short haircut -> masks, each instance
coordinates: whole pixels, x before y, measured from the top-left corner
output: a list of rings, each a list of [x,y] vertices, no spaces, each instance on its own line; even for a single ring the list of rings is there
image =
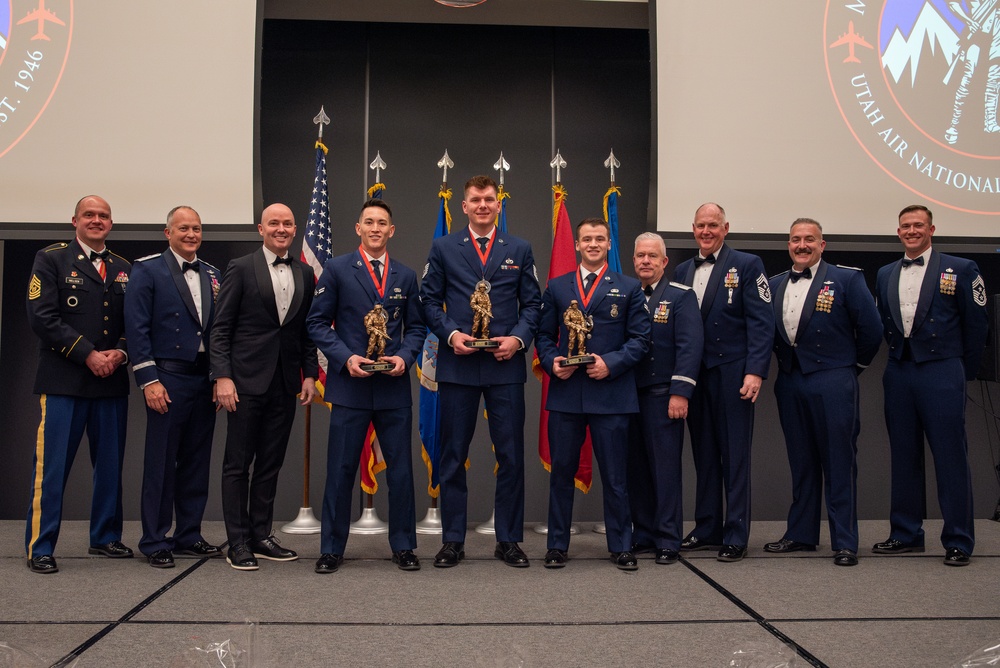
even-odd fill
[[[651,241],[658,242],[661,252],[665,257],[666,253],[666,248],[665,241],[661,235],[653,232],[643,232],[636,237],[634,244],[634,250],[641,241]]]
[[[380,198],[371,198],[366,200],[362,206],[361,211],[362,212],[367,208],[373,207],[380,208],[386,211],[391,221],[392,218],[392,211],[390,206],[385,201]]]
[[[811,218],[803,217],[796,219],[790,226],[789,230],[800,224],[806,224],[815,225],[819,230],[822,236],[823,229],[821,224],[817,221]]]
[[[610,239],[610,227],[607,221],[602,218],[593,217],[583,219],[577,226],[576,230],[577,230],[576,238],[579,239],[579,232],[582,227],[586,225],[595,226],[603,226],[607,231],[609,237]]]
[[[195,214],[200,222],[200,214],[195,210],[191,207],[186,205],[180,205],[173,208],[169,211],[167,215],[166,220],[167,227],[171,226],[174,215],[178,210],[188,210]]]
[[[496,192],[498,192],[498,187],[496,182],[490,177],[486,175],[477,175],[469,179],[464,186],[464,196],[467,195],[470,188],[475,188],[483,190],[491,188]]]
[[[100,196],[94,195],[88,195],[79,199],[75,206],[74,211],[74,217],[79,217],[79,213],[81,208],[82,202],[87,199],[92,198],[102,199],[104,201]]]
[[[913,204],[903,208],[899,213],[898,218],[899,220],[905,214],[917,211],[922,211],[926,213],[928,217],[928,222],[933,226],[933,215],[930,209],[923,205]]]
[[[724,221],[727,221],[726,213],[723,207],[717,203],[711,202],[707,202],[697,207],[695,214],[696,218],[698,213],[704,208],[708,206],[712,206],[717,208],[721,214]]]

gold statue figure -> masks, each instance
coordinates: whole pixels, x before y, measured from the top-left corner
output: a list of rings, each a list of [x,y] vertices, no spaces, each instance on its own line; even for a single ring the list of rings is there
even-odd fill
[[[390,338],[387,332],[387,316],[383,309],[381,304],[376,304],[373,309],[366,314],[364,318],[364,325],[369,338],[366,354],[366,358],[374,360],[379,360],[384,356],[385,344]]]
[[[479,339],[490,339],[489,326],[492,317],[491,302],[487,289],[487,284],[481,281],[477,285],[475,290],[472,294],[470,300],[470,305],[474,314],[474,318],[471,332],[471,336],[476,337],[478,331],[480,331]]]
[[[576,356],[582,356],[587,355],[586,348],[586,343],[587,334],[593,329],[593,325],[579,308],[578,301],[573,299],[564,314],[564,323],[567,327],[568,333],[567,357],[574,357],[574,347],[576,350]]]

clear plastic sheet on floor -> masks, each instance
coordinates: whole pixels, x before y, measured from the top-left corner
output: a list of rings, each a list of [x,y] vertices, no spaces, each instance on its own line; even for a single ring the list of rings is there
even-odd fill
[[[749,643],[743,648],[734,651],[732,660],[728,663],[729,668],[799,668],[804,665],[798,658],[794,650],[786,645],[776,641],[772,643]]]
[[[248,621],[243,627],[243,633],[242,638],[235,640],[228,638],[224,640],[207,642],[201,645],[189,648],[169,663],[170,668],[255,668],[255,650],[257,628],[258,624]]]
[[[987,666],[1000,666],[1000,642],[995,642],[987,646],[981,648],[966,657],[960,662],[955,664],[953,668],[969,668]]]
[[[48,668],[50,662],[43,660],[36,655],[15,645],[0,640],[0,668]],[[77,661],[75,658],[71,663],[64,664],[67,668],[71,668],[76,665]]]

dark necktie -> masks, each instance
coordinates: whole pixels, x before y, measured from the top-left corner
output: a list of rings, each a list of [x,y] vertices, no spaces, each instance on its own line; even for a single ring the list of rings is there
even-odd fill
[[[811,269],[806,267],[802,272],[798,272],[791,270],[789,274],[789,279],[792,283],[796,283],[799,279],[812,277]]]
[[[371,263],[372,270],[375,276],[376,283],[381,282],[382,275],[381,268],[381,261],[377,260],[371,260],[370,265]]]
[[[706,262],[713,265],[716,261],[714,254],[704,258],[697,255],[694,259],[696,269]]]
[[[918,258],[911,259],[904,257],[902,260],[902,267],[905,268],[913,265],[924,266],[924,257],[922,256],[916,257]]]
[[[200,261],[196,260],[192,262],[186,262],[186,261],[182,263],[182,273],[191,270],[195,272],[200,272]]]
[[[477,237],[477,243],[479,244],[481,253],[485,253],[486,252],[490,240],[489,237]]]
[[[653,289],[652,285],[648,285],[643,288],[643,291],[646,296],[646,297],[650,297],[653,293]]]
[[[584,280],[583,285],[584,293],[588,292],[590,287],[596,276],[593,272],[588,273]]]
[[[106,262],[110,254],[110,250],[106,249],[100,252],[91,251],[89,259],[93,262],[99,259]]]
[[[291,267],[293,259],[290,255],[284,258],[276,257],[272,264],[273,266],[277,267],[282,264],[289,265],[287,266]]]

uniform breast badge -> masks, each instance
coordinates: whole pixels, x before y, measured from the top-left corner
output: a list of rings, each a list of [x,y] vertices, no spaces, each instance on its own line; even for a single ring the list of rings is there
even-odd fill
[[[728,304],[733,304],[732,300],[734,291],[739,285],[739,275],[736,267],[732,267],[726,274],[724,282],[724,286],[728,289]]]
[[[667,324],[670,313],[670,301],[661,301],[657,306],[653,316],[653,322],[660,324]]]
[[[957,277],[952,268],[948,268],[940,276],[940,281],[939,285],[940,293],[946,295],[955,295],[957,286]]]
[[[824,285],[824,286],[817,295],[816,310],[822,312],[830,313],[834,302],[835,294],[835,290],[830,289],[829,285]]]
[[[618,305],[617,303],[611,305],[610,314],[612,318],[617,318],[619,314],[619,310]]]

